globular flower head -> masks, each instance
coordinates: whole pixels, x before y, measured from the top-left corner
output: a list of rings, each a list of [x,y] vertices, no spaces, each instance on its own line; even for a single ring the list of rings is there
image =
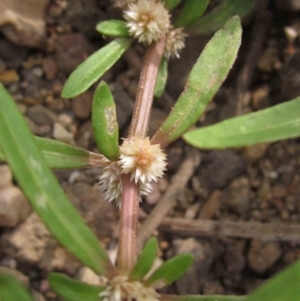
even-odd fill
[[[116,204],[120,209],[121,203],[122,191],[121,170],[117,164],[116,162],[110,162],[109,160],[105,159],[106,166],[103,168],[102,173],[99,178],[99,187],[100,189],[104,194],[105,199],[109,202],[114,201],[115,199]]]
[[[137,183],[145,184],[154,181],[163,176],[163,173],[166,168],[166,157],[158,144],[151,145],[148,137],[143,139],[132,137],[134,138],[125,139],[123,144],[120,148],[120,159],[117,164],[121,167],[122,173],[126,174],[131,173],[131,180],[133,180]]]
[[[100,176],[99,177],[99,188],[103,193],[105,199],[109,202],[115,201],[116,205],[119,209],[121,208],[123,187],[122,184],[122,170],[121,166],[119,166],[117,162],[111,162],[105,158],[103,161],[106,166],[104,167]],[[148,182],[142,183],[144,182],[139,182],[140,195],[147,195],[151,192],[152,188],[151,184]]]
[[[180,56],[179,52],[185,47],[185,40],[186,34],[184,33],[182,28],[177,28],[169,32],[166,38],[166,42],[164,56],[168,59],[171,57],[175,57],[179,58]]]
[[[141,282],[135,281],[129,281],[127,277],[119,275],[114,277],[108,284],[105,290],[98,295],[103,298],[103,301],[121,301],[126,300],[147,301],[158,301],[159,295],[153,288],[144,286]]]
[[[133,37],[137,38],[139,42],[150,44],[154,41],[157,41],[165,35],[166,35],[169,30],[170,26],[170,15],[161,2],[153,0],[139,0],[138,2],[132,3],[128,5],[128,9],[124,13],[124,17],[127,22],[127,27],[129,28],[129,32]]]

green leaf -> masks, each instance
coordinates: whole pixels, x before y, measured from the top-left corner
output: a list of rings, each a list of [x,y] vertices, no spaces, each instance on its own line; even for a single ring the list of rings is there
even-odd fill
[[[87,151],[83,149],[69,145],[65,143],[56,140],[38,137],[35,137],[36,142],[38,147],[43,154],[48,166],[53,169],[73,169],[100,166],[102,165],[103,156],[99,154]],[[5,160],[4,154],[0,151],[0,160]]]
[[[206,9],[209,2],[209,0],[200,0],[202,1],[196,0],[186,0],[183,7],[182,11],[175,23],[176,28],[177,27],[187,27],[193,24],[194,23],[202,16]]]
[[[170,11],[171,10],[173,9],[180,4],[182,0],[163,0],[164,5],[166,9]]]
[[[296,263],[284,270],[261,286],[252,294],[244,301],[270,301],[268,300],[277,301],[300,301],[300,261],[297,261]]]
[[[223,0],[219,6],[218,6],[194,24],[190,29],[189,34],[209,34],[214,32],[220,29],[227,20],[232,17],[237,15],[241,18],[248,14],[255,5],[256,0]]]
[[[107,36],[118,37],[129,37],[129,32],[125,22],[120,20],[108,20],[110,21],[105,21],[98,24],[97,23],[96,29],[98,32],[102,34]]]
[[[55,293],[63,298],[68,301],[100,301],[99,294],[105,289],[102,287],[91,285],[77,281],[67,276],[60,273],[50,273],[48,277],[49,282],[52,288]]]
[[[145,282],[145,285],[150,286],[154,286],[159,285],[159,288],[160,287],[171,284],[172,283],[178,279],[189,269],[193,262],[193,256],[189,254],[182,254],[172,258],[159,267]]]
[[[33,300],[27,290],[12,276],[7,274],[1,273],[0,274],[0,301],[33,301]]]
[[[206,46],[198,59],[191,72],[184,90],[177,101],[172,111],[151,140],[151,144],[160,144],[162,147],[177,139],[197,121],[204,111],[207,105],[216,93],[227,76],[236,58],[241,41],[241,37],[242,31],[239,17],[234,17],[227,21],[223,28],[215,34]]]
[[[260,143],[271,142],[284,139],[293,138],[300,136],[300,98],[287,102],[256,112],[233,118],[220,122],[214,125],[191,131],[187,133],[183,136],[186,142],[198,148],[205,148],[214,149],[219,148],[238,147]]]
[[[118,138],[119,140],[119,132],[118,125],[116,117],[116,107],[114,101],[114,99],[109,87],[105,82],[101,82],[97,88],[94,94],[92,106],[92,121],[95,139],[98,148],[104,156],[110,160],[118,160],[120,154],[119,151]]]
[[[33,137],[24,119],[10,95],[0,83],[0,143],[2,151],[13,172],[16,179],[35,210],[42,219],[50,231],[62,245],[66,248],[84,264],[88,266],[96,272],[108,276],[113,275],[115,270],[110,261],[107,254],[92,231],[86,225],[77,211],[64,194],[55,177],[48,167],[44,158],[39,150]]]
[[[81,64],[75,69],[68,79],[63,88],[61,95],[65,98],[72,98],[84,92],[103,75],[106,71],[110,69],[121,56],[125,52],[132,42],[131,39],[124,38],[120,38],[113,41],[96,52],[89,57]]]
[[[161,295],[161,296],[160,300],[163,301],[245,301],[246,299],[246,297],[242,296],[237,296],[209,295],[180,295],[182,296],[174,295]],[[264,301],[268,301],[270,300],[266,300]]]
[[[153,265],[155,259],[157,255],[158,249],[158,244],[157,239],[153,237],[153,238],[149,239],[141,253],[138,258],[137,262],[132,271],[129,277],[129,279],[134,280],[140,280],[145,276],[147,275]]]
[[[164,58],[163,58],[160,65],[156,82],[154,95],[158,98],[161,97],[165,89],[166,84],[168,76],[168,61]]]

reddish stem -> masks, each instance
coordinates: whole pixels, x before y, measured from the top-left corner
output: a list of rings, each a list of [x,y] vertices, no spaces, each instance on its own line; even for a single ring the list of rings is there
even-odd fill
[[[137,235],[138,219],[138,215],[139,193],[137,184],[133,181],[130,180],[130,174],[123,176],[122,182],[123,188],[122,202],[120,224],[119,250],[118,255],[118,264],[119,268],[123,273],[128,274],[132,269],[136,261],[137,253]]]
[[[129,133],[129,137],[138,137],[143,138],[146,136],[148,128],[153,100],[156,81],[160,63],[164,52],[165,38],[153,44],[148,48],[145,56],[138,88],[135,105]],[[122,181],[123,189],[121,215],[120,220],[119,241],[118,266],[121,272],[128,274],[135,265],[137,256],[137,235],[139,199],[139,187],[134,181],[130,181],[130,175],[125,175]]]
[[[146,136],[148,128],[153,100],[154,93],[157,76],[160,64],[164,50],[165,41],[166,40],[162,39],[156,43],[152,44],[148,49],[145,55],[143,66],[139,82],[137,93],[136,101],[131,124],[129,132],[129,137],[140,137],[142,138]]]

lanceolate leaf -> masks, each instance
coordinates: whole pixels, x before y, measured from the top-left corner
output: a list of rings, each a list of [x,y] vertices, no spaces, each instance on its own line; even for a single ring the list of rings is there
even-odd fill
[[[151,238],[146,244],[140,255],[136,264],[131,273],[129,277],[129,279],[134,280],[140,280],[147,275],[153,265],[156,255],[157,257],[158,247],[158,243],[156,238]]]
[[[65,275],[58,273],[51,273],[48,277],[49,282],[53,291],[67,301],[100,301],[99,294],[105,289],[98,286],[91,285],[77,281]]]
[[[219,148],[238,147],[260,143],[271,142],[284,139],[292,138],[300,136],[300,98],[268,108],[260,111],[229,119],[211,126],[206,127],[188,132],[183,136],[186,142],[198,148],[209,148],[214,149]]]
[[[186,0],[184,4],[184,6],[180,15],[176,21],[175,24],[176,27],[187,27],[193,24],[194,23],[202,16],[206,9],[209,2],[209,0],[200,0],[202,1],[196,0]]]
[[[92,108],[92,121],[94,133],[95,140],[98,148],[105,157],[111,160],[117,160],[119,156],[119,145],[118,147],[119,132],[118,125],[116,117],[116,109],[115,105],[114,100],[109,87],[105,82],[101,82],[97,88],[94,95],[93,99]]]
[[[150,286],[150,285],[155,287],[159,286],[160,287],[171,284],[172,283],[178,279],[189,269],[193,262],[193,256],[189,254],[183,254],[172,258],[166,262],[155,271],[145,282],[146,285]]]
[[[72,98],[84,92],[94,83],[109,69],[113,66],[113,65],[121,56],[130,45],[133,40],[125,38],[121,38],[113,41],[96,52],[86,59],[83,63],[78,66],[70,76],[67,81],[63,88],[62,93],[62,97],[67,98]]]
[[[182,0],[163,0],[164,4],[164,5],[169,11],[173,9],[180,4]]]
[[[101,166],[102,162],[103,156],[99,154],[90,152],[80,148],[71,146],[62,142],[56,140],[38,137],[35,137],[36,142],[38,147],[43,154],[48,166],[53,169],[83,168],[95,166]],[[5,160],[4,154],[0,151],[0,160]]]
[[[56,140],[38,137],[34,137],[36,141],[37,145],[39,149],[43,154],[48,166],[53,169],[68,169],[92,167],[98,166],[102,166],[103,155],[87,151],[83,149],[66,144],[62,142]],[[0,162],[1,160],[5,161],[4,154],[0,151]]]
[[[34,209],[40,216],[50,231],[60,243],[76,256],[81,262],[100,274],[111,275],[115,273],[115,269],[112,265],[105,251],[99,243],[97,238],[84,222],[74,207],[64,194],[56,179],[48,167],[44,158],[39,150],[33,137],[29,130],[25,121],[11,97],[0,83],[0,145],[5,157],[11,168],[16,179],[26,195]]]
[[[196,122],[202,114],[208,104],[220,87],[222,83],[226,78],[236,58],[241,41],[241,35],[242,31],[239,17],[233,17],[227,22],[221,30],[216,33],[206,46],[193,68],[190,74],[185,88],[176,103],[172,111],[151,140],[152,144],[158,144],[165,146],[178,138]]]
[[[220,29],[227,20],[232,17],[237,15],[241,17],[241,18],[251,11],[255,4],[256,0],[223,0],[220,5],[213,10],[198,21],[190,28],[189,34],[207,34],[212,33]]]
[[[269,280],[255,291],[255,292],[245,299],[245,301],[265,301],[269,300],[276,301],[300,301],[300,261],[298,260],[297,262],[277,275],[273,278]]]
[[[161,301],[245,301],[246,299],[246,297],[242,296],[233,296],[213,295],[180,295],[182,296],[176,295],[161,295]]]
[[[156,82],[154,95],[158,98],[161,97],[165,89],[166,84],[168,76],[168,63],[166,59],[164,58],[163,58],[160,65]]]
[[[98,32],[102,34],[107,36],[118,37],[129,37],[129,32],[125,22],[120,20],[108,20],[110,21],[105,21],[98,24],[97,23],[96,29]]]
[[[3,301],[33,301],[28,292],[13,276],[7,274],[1,273],[0,274],[0,300]]]

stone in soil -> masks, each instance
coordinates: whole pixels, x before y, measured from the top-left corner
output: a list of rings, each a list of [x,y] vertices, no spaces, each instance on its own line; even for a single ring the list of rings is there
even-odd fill
[[[0,29],[6,37],[14,43],[18,45],[23,46],[35,47],[39,48],[43,47],[46,40],[45,11],[48,4],[49,0],[27,0],[20,4],[19,0],[1,0],[0,7],[0,24],[3,25]]]
[[[80,119],[85,119],[89,118],[91,114],[91,110],[92,104],[93,95],[91,92],[87,91],[87,92],[81,94],[73,99],[71,105],[72,103],[72,108],[75,116],[79,118]]]
[[[216,190],[225,187],[228,183],[245,170],[245,161],[239,156],[231,150],[225,150],[223,151],[211,151],[200,166],[199,171],[200,177],[202,184],[206,186],[211,190]]]
[[[117,121],[120,129],[124,129],[124,128],[128,123],[132,114],[134,105],[133,99],[127,94],[119,83],[115,82],[115,83],[109,85],[114,96],[115,101],[116,105]]]
[[[250,185],[249,180],[245,177],[241,177],[234,179],[225,190],[223,194],[223,198],[225,205],[228,209],[240,214],[246,213],[249,210],[250,206],[250,202],[253,197],[253,194],[250,189]]]
[[[244,149],[244,156],[246,160],[252,163],[257,161],[263,157],[268,149],[269,145],[270,144],[259,144],[257,145],[249,146]]]
[[[0,176],[1,174],[0,181],[0,188],[7,186],[11,186],[12,184],[12,174],[10,168],[9,169],[8,165],[0,165]]]
[[[100,279],[99,275],[94,272],[89,268],[85,266],[82,266],[78,271],[75,276],[75,278],[81,282],[87,283],[91,285],[103,285],[103,283],[101,281],[101,277]]]
[[[54,79],[57,75],[59,69],[56,60],[50,57],[47,57],[42,60],[42,65],[43,71],[45,74],[46,79],[50,80]]]
[[[219,209],[220,203],[221,198],[222,194],[221,192],[217,190],[212,193],[204,204],[202,208],[201,209],[199,216],[200,219],[209,219],[213,218]]]
[[[114,227],[116,219],[114,207],[114,204],[106,202],[103,197],[100,191],[97,186],[90,186],[89,184],[80,182],[69,185],[65,185],[65,190],[67,194],[71,200],[79,210],[86,222],[95,233],[98,238],[101,239],[108,238],[112,237]]]
[[[95,26],[100,22],[110,18],[106,15],[110,13],[109,9],[105,14],[99,7],[98,0],[91,0],[87,1],[83,0],[68,0],[68,6],[65,15],[65,21],[73,27],[78,31],[86,35],[94,35],[100,38],[100,34],[95,31]],[[107,2],[109,1],[104,1]]]
[[[19,76],[16,70],[12,69],[10,70],[5,70],[0,73],[0,82],[6,85],[20,81],[19,80]]]
[[[12,186],[5,186],[0,188],[0,227],[12,227],[16,226],[25,220],[29,215],[31,211],[31,207],[29,205],[27,200],[21,190],[16,187]]]
[[[1,39],[0,42],[0,56],[1,60],[5,63],[6,68],[11,69],[15,69],[19,67],[25,59],[28,53],[29,49],[27,48],[18,46],[5,39]]]
[[[177,239],[173,241],[175,253],[176,255],[186,253],[192,254],[194,257],[194,263],[184,276],[175,283],[178,294],[199,294],[201,291],[201,289],[206,281],[212,264],[215,257],[216,253],[211,244],[204,240],[197,240],[193,238],[189,238],[187,239]]]
[[[55,239],[53,238],[40,219],[34,212],[26,220],[26,221],[12,230],[4,233],[0,240],[0,246],[5,254],[21,262],[24,262],[36,266],[46,271],[59,270],[63,271],[69,274],[73,274],[78,269],[79,264],[66,250],[59,246]]]
[[[56,59],[62,72],[67,75],[71,73],[78,65],[90,55],[92,51],[92,47],[90,43],[85,36],[79,33],[69,33],[71,34],[66,34],[58,36],[56,51]]]
[[[247,255],[248,264],[251,270],[252,270],[258,274],[262,275],[266,273],[277,261],[281,256],[282,252],[279,243],[273,242],[264,242],[253,240],[251,243],[250,248]]]
[[[55,121],[57,117],[56,116],[53,112],[41,105],[35,105],[30,107],[29,107],[27,111],[27,116],[35,123],[39,126],[50,125],[52,125]]]
[[[54,123],[53,130],[53,135],[54,139],[55,139],[62,142],[73,145],[75,144],[74,139],[73,133],[68,132],[60,123]]]

